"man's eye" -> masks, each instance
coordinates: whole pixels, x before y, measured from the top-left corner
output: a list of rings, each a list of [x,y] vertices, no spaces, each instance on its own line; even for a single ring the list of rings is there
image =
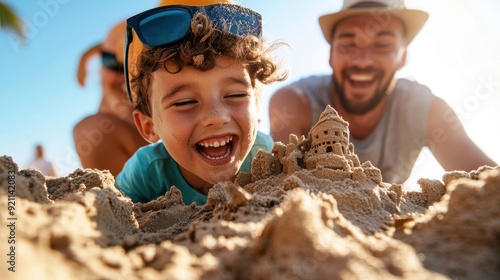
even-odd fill
[[[379,44],[375,44],[375,47],[378,49],[389,49],[391,46],[391,44],[387,44],[377,43]]]
[[[338,49],[341,53],[350,54],[354,53],[357,49],[355,44],[353,43],[343,43],[338,45]]]
[[[340,44],[339,47],[341,50],[348,50],[354,47],[354,44],[350,43],[349,44],[345,43],[347,44]]]

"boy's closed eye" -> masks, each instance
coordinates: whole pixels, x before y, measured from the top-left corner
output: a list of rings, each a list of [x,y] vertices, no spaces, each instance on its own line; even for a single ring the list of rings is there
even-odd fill
[[[193,105],[197,103],[198,103],[198,101],[193,99],[189,99],[187,100],[183,100],[172,103],[171,107],[172,106],[177,107],[181,107],[185,106],[184,107],[189,105]]]
[[[245,100],[251,96],[249,93],[243,92],[237,92],[239,93],[234,93],[226,95],[224,98],[229,99],[234,101],[239,100]],[[176,107],[186,107],[188,106],[197,104],[199,101],[195,99],[185,99],[177,101],[176,101],[171,104],[171,106]]]
[[[226,96],[225,98],[237,99],[242,98],[246,98],[252,96],[249,93],[245,92],[241,92],[237,93],[233,93]]]

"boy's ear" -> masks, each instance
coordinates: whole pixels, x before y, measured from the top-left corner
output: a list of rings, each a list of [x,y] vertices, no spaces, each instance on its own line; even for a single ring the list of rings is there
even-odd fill
[[[134,122],[139,132],[143,138],[147,141],[151,143],[153,143],[157,142],[160,138],[156,133],[153,122],[151,117],[147,116],[138,110],[134,110],[133,113]]]

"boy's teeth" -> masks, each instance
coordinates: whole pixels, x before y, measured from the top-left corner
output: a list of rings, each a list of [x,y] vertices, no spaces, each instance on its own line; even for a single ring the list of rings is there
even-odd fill
[[[203,141],[198,143],[198,149],[197,147],[198,152],[206,158],[212,160],[220,160],[226,158],[231,154],[232,148],[232,137],[226,137],[221,140],[215,140],[215,139]]]
[[[231,137],[221,141],[207,142],[201,142],[197,144],[206,147],[218,147],[223,146],[232,141],[232,137]]]
[[[212,160],[216,160],[225,158],[226,157],[231,153],[231,149],[228,149],[224,155],[217,157],[213,157],[206,154],[206,153],[202,151],[201,154],[207,158]]]

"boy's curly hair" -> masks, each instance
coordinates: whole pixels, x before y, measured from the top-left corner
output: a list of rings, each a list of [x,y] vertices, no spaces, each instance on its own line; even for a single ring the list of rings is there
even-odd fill
[[[185,65],[201,71],[206,71],[215,67],[217,58],[224,56],[242,63],[248,71],[254,88],[259,88],[255,81],[265,84],[285,80],[289,73],[285,70],[280,72],[280,67],[270,55],[272,51],[284,43],[276,43],[265,49],[262,39],[251,35],[243,36],[234,35],[227,31],[221,30],[204,14],[196,13],[191,21],[191,32],[181,43],[171,47],[144,48],[138,58],[136,67],[138,73],[132,76],[131,83],[132,90],[136,93],[134,108],[151,117],[151,111],[149,98],[152,73],[162,67],[170,73],[179,73]],[[257,89],[257,101],[261,94]],[[166,66],[168,62],[168,70]]]

